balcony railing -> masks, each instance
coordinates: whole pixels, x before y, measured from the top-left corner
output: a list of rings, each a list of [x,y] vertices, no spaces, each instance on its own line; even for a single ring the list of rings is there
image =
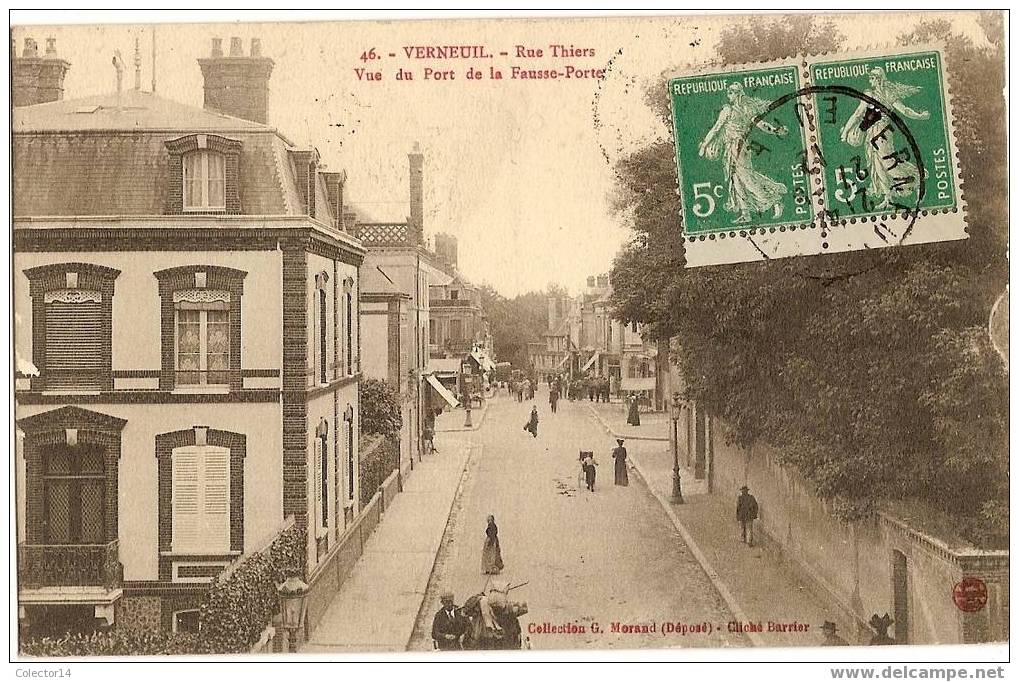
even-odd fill
[[[469,299],[436,299],[434,298],[429,301],[429,307],[473,307],[477,305]]]
[[[81,586],[101,586],[111,590],[122,583],[123,568],[119,560],[119,544],[116,540],[106,544],[63,545],[20,544],[18,548],[18,566],[20,587],[27,588]]]
[[[414,235],[406,223],[360,223],[353,227],[353,234],[366,246],[391,246],[414,244]]]

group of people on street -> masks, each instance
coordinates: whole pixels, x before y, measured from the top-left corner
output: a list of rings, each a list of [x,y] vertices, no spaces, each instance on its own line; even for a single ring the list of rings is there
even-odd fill
[[[593,451],[580,451],[580,472],[578,478],[590,492],[594,492],[598,462],[595,459]],[[614,484],[618,486],[628,486],[628,472],[626,462],[628,454],[623,439],[617,439],[617,447],[613,449],[612,454],[614,461]]]
[[[454,593],[446,589],[440,596],[441,605],[433,618],[431,634],[437,650],[459,650],[463,647],[472,625],[466,609],[456,605]],[[504,628],[499,622],[499,614],[503,615],[502,621],[506,621],[505,615],[510,614],[514,619],[526,611],[526,604],[512,604],[507,599],[510,586],[507,581],[490,578],[481,594],[467,601],[476,604],[474,615],[481,620],[487,634],[503,632]],[[487,576],[497,576],[504,568],[495,516],[490,514],[487,518],[484,542],[481,555],[482,573]]]
[[[512,390],[516,395],[518,402],[522,402],[525,400],[533,400],[535,393],[535,387],[530,379],[522,379],[524,380],[514,381],[511,384]]]

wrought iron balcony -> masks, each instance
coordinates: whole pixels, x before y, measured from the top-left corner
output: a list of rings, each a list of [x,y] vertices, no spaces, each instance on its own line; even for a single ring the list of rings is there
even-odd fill
[[[119,586],[122,581],[123,568],[119,560],[119,542],[115,540],[107,544],[63,545],[18,544],[18,571],[20,587],[28,589],[47,587],[85,586],[100,586],[111,589]]]

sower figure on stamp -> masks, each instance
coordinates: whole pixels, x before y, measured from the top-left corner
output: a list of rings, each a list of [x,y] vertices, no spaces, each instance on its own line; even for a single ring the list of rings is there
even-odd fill
[[[887,209],[895,198],[908,196],[916,192],[919,184],[918,168],[915,164],[897,156],[893,130],[888,124],[879,122],[868,126],[864,125],[865,115],[871,104],[862,101],[842,128],[840,136],[843,141],[854,146],[863,146],[867,173],[870,179],[869,192],[878,202],[874,209],[881,210]],[[891,81],[882,67],[875,67],[870,70],[870,89],[866,93],[886,106],[909,118],[916,120],[927,120],[930,116],[930,112],[914,110],[903,103],[903,99],[921,93],[921,87]]]
[[[759,508],[755,497],[749,493],[749,486],[743,486],[737,501],[736,514],[737,519],[740,525],[741,533],[741,541],[753,547],[754,540],[753,529],[754,520],[758,519]]]
[[[442,606],[436,613],[433,619],[431,635],[436,647],[440,650],[458,650],[462,648],[461,640],[466,631],[468,623],[460,613],[459,608],[455,605],[453,592],[445,591],[440,598]]]
[[[715,123],[705,136],[699,147],[699,155],[713,160],[722,154],[728,189],[727,210],[738,215],[733,222],[739,224],[751,222],[751,213],[759,215],[772,210],[776,219],[782,213],[782,196],[788,192],[786,186],[764,175],[753,168],[751,155],[745,148],[745,142],[755,122],[755,118],[767,111],[769,103],[765,100],[747,95],[741,83],[731,83],[727,93],[729,103],[723,107]],[[784,137],[788,131],[784,126],[777,126],[763,120],[756,121],[756,127],[769,134]]]

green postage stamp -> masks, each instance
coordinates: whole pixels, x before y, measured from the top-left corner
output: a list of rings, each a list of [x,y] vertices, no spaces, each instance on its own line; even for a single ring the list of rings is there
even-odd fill
[[[961,239],[966,238],[964,205],[962,201],[944,56],[938,47],[804,58],[677,77],[669,81],[684,243],[688,267]]]

